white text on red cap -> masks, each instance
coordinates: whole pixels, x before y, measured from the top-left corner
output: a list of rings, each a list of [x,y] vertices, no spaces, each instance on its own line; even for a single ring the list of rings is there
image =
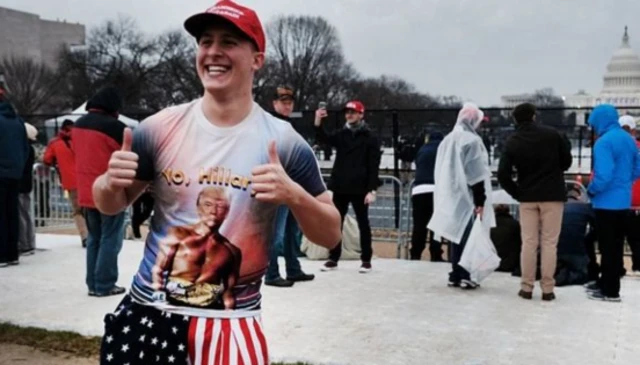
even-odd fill
[[[242,16],[244,16],[244,12],[238,9],[229,6],[223,5],[219,6],[215,6],[210,9],[209,12],[214,14],[221,15],[229,16],[238,19]]]

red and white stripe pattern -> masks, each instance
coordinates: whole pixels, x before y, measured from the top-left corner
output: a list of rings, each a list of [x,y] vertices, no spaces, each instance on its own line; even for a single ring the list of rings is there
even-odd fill
[[[234,319],[200,318],[192,316],[189,326],[189,336],[188,340],[189,360],[191,365],[269,365],[267,344],[259,317],[253,317]]]

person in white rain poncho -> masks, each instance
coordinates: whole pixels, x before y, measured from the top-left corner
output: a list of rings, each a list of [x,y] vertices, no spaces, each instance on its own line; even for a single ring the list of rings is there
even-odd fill
[[[470,279],[468,272],[458,264],[470,232],[475,216],[479,215],[487,229],[495,226],[495,218],[491,201],[491,173],[489,168],[487,151],[477,131],[484,117],[483,113],[475,104],[465,103],[460,111],[454,128],[444,139],[438,149],[435,167],[434,215],[427,226],[436,235],[451,241],[449,258],[452,263],[452,271],[449,275],[449,286],[470,289],[474,289],[479,285]]]

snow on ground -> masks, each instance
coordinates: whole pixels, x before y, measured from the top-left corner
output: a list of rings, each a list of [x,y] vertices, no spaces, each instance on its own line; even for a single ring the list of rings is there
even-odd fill
[[[316,280],[286,289],[264,287],[263,318],[273,361],[307,361],[313,364],[393,365],[423,364],[490,365],[508,364],[531,365],[535,364],[628,365],[639,363],[640,349],[637,345],[640,325],[640,279],[624,278],[622,288],[623,303],[607,303],[588,301],[582,287],[557,288],[558,301],[543,304],[537,289],[532,302],[517,298],[518,279],[505,274],[494,273],[476,293],[446,288],[448,265],[425,262],[379,259],[373,261],[374,272],[366,275],[357,274],[358,261],[341,262],[339,271],[319,273],[320,262],[303,261],[303,269],[317,275]],[[37,244],[40,249],[34,256],[22,258],[20,266],[0,269],[0,320],[52,329],[64,329],[92,335],[101,335],[104,315],[115,308],[121,297],[88,298],[84,284],[84,252],[76,237],[38,234]],[[142,243],[126,241],[120,257],[120,284],[128,286],[142,255]]]

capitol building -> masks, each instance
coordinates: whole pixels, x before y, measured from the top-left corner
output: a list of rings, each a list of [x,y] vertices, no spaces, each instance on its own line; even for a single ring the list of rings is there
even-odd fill
[[[625,27],[622,43],[618,50],[614,53],[611,60],[607,66],[607,71],[603,78],[603,88],[599,95],[593,96],[583,91],[577,93],[566,97],[565,101],[566,107],[593,107],[605,103],[612,104],[619,108],[623,112],[626,107],[640,107],[640,58],[632,49],[629,42],[629,36],[627,27]]]
[[[621,114],[632,114],[636,115],[640,114],[640,57],[633,50],[630,45],[630,39],[627,26],[625,28],[620,47],[615,51],[607,67],[607,71],[603,77],[603,87],[598,95],[592,95],[583,90],[578,91],[576,94],[563,96],[565,106],[569,108],[592,108],[597,105],[606,103],[614,105],[618,108]],[[502,96],[502,100],[505,107],[513,107],[518,104],[524,102],[529,102],[533,100],[533,95],[528,94]],[[626,109],[625,107],[634,109]]]

